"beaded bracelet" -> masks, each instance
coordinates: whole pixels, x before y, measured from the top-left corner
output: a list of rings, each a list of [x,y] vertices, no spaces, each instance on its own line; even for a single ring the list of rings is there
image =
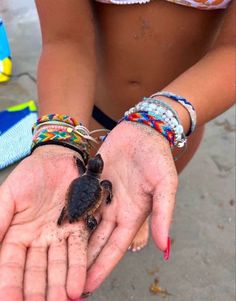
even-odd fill
[[[167,91],[163,91],[155,93],[149,97],[153,98],[157,96],[164,96],[176,101],[182,105],[188,112],[190,116],[191,124],[189,131],[186,135],[187,136],[188,136],[194,132],[196,126],[197,118],[195,109],[191,103],[183,97]]]
[[[141,113],[145,112],[149,116],[153,117],[151,119],[159,120],[165,123],[165,125],[171,128],[175,135],[175,139],[174,146],[181,147],[183,147],[186,143],[186,138],[184,134],[184,130],[181,124],[180,123],[177,112],[168,104],[166,104],[162,101],[150,98],[144,98],[143,100],[134,107],[128,110],[124,115],[126,117],[134,113]],[[146,118],[150,118],[148,117],[146,116]],[[140,122],[142,121],[138,121],[136,122]],[[165,136],[166,138],[166,135],[162,135]]]
[[[163,120],[170,126],[173,128],[177,135],[176,139],[179,140],[181,139],[181,135],[185,134],[184,133],[184,130],[182,126],[179,119],[178,114],[169,104],[167,104],[160,100],[149,98],[143,98],[143,100],[134,107],[134,112],[145,111],[149,113],[151,115],[157,115]]]
[[[178,123],[180,123],[177,112],[169,105],[160,100],[151,98],[148,98],[144,97],[143,100],[133,107],[131,108],[126,112],[125,111],[125,115],[128,115],[132,113],[140,111],[144,111],[148,109],[150,112],[151,110],[153,111],[157,114],[161,114],[161,115],[165,113],[169,117],[170,117],[174,116],[177,120]]]
[[[145,107],[147,103],[150,104],[150,109],[156,109],[158,105],[158,109],[159,111],[158,113],[162,114],[168,112],[169,110],[169,115],[171,111],[172,115],[170,116],[174,116],[177,120],[179,124],[180,122],[179,117],[177,112],[173,108],[170,104],[166,103],[161,100],[157,99],[154,99],[150,97],[144,97],[142,101],[135,106],[139,109],[140,109],[140,105],[142,108],[143,104]],[[167,109],[168,111],[164,110]]]

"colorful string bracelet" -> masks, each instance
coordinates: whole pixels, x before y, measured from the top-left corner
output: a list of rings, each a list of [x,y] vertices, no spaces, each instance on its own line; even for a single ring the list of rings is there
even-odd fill
[[[149,110],[161,115],[163,114],[167,114],[167,117],[172,117],[173,115],[179,124],[180,122],[177,112],[168,104],[167,104],[160,100],[151,98],[144,97],[142,101],[137,104],[133,107],[128,110],[125,114],[126,115],[136,112],[141,111]]]
[[[132,113],[123,117],[120,121],[120,122],[125,120],[126,121],[136,122],[144,124],[149,126],[153,128],[157,131],[164,137],[168,140],[171,147],[173,147],[175,143],[175,134],[171,127],[167,125],[164,121],[160,119],[156,119],[156,117],[151,115],[146,112],[136,112]]]
[[[163,96],[171,99],[178,102],[179,103],[188,111],[190,117],[191,123],[191,125],[189,131],[186,135],[186,136],[190,136],[194,131],[196,126],[197,120],[196,112],[195,109],[191,103],[183,97],[175,94],[171,92],[165,91],[162,91],[155,93],[149,97],[153,98],[157,96]]]
[[[41,146],[50,145],[56,145],[65,147],[70,149],[80,154],[84,164],[87,165],[88,160],[89,158],[88,154],[79,148],[79,147],[64,141],[48,140],[50,141],[40,142],[38,143],[31,148],[31,155],[34,151],[34,150]]]
[[[80,136],[74,134],[73,132],[71,133],[66,132],[64,129],[60,130],[57,130],[53,128],[44,128],[44,129],[34,134],[31,148],[31,152],[32,152],[38,147],[44,145],[54,144],[55,145],[61,145],[65,147],[67,147],[76,151],[81,155],[83,159],[85,164],[87,163],[88,159],[88,147],[86,142],[84,142]]]
[[[151,118],[156,120],[160,120],[165,123],[165,125],[169,127],[175,135],[175,139],[174,146],[180,147],[180,148],[184,146],[186,143],[186,138],[184,132],[183,126],[180,123],[177,112],[168,104],[168,105],[158,100],[150,98],[144,98],[143,100],[134,107],[128,110],[124,115],[126,117],[134,113],[140,113],[144,112],[148,114]]]
[[[149,98],[144,98],[143,101],[142,101],[135,106],[136,111],[145,111],[149,113],[151,115],[156,115],[164,121],[172,128],[173,128],[176,135],[176,140],[182,142],[183,138],[185,140],[184,130],[180,122],[177,112],[169,105],[161,101],[155,99]]]
[[[41,142],[43,142],[51,140],[63,141],[68,142],[72,144],[79,144],[82,146],[83,144],[83,146],[86,151],[87,145],[87,143],[83,141],[81,137],[77,135],[73,132],[70,133],[64,130],[65,129],[60,130],[56,130],[52,128],[47,128],[42,130],[35,135],[33,137],[33,146],[38,143]]]
[[[32,131],[34,131],[37,126],[46,122],[54,121],[58,122],[62,122],[69,125],[76,126],[81,123],[78,122],[73,118],[67,115],[55,114],[46,114],[48,115],[43,115],[43,116],[39,118],[33,126]]]
[[[33,136],[32,149],[31,153],[39,146],[51,144],[64,146],[79,152],[83,159],[86,165],[89,157],[90,148],[94,147],[93,143],[98,143],[98,139],[95,138],[91,135],[97,134],[100,132],[108,131],[104,129],[100,129],[89,132],[89,130],[79,122],[67,115],[51,114],[40,117],[37,121],[33,126],[32,130]]]
[[[31,149],[31,153],[39,146],[52,144],[57,145],[61,145],[67,147],[76,151],[81,155],[86,165],[88,160],[89,154],[89,149],[90,145],[85,137],[85,127],[74,119],[67,115],[49,114],[50,115],[45,115],[38,119],[36,123],[34,124],[32,129],[33,137],[32,145]],[[79,133],[79,131],[75,130],[75,127],[82,127],[82,133]]]

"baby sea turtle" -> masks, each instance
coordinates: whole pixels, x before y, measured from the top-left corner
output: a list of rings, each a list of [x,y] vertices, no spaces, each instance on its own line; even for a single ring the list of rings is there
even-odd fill
[[[101,204],[105,198],[107,204],[111,203],[112,197],[112,185],[110,181],[106,180],[100,181],[100,176],[102,172],[104,164],[101,156],[102,155],[98,154],[94,157],[89,159],[86,172],[84,166],[80,166],[82,162],[78,159],[76,161],[80,174],[83,173],[81,176],[72,181],[69,187],[66,198],[66,204],[61,213],[57,223],[59,226],[62,225],[67,218],[70,224],[79,220],[85,220],[86,223],[89,230],[93,230],[97,227],[97,222],[93,214]]]

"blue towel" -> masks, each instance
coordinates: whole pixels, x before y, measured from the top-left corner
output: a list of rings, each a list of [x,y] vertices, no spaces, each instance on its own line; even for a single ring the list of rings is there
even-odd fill
[[[30,154],[32,139],[32,126],[37,120],[38,116],[35,105],[33,101],[29,101],[29,102],[18,105],[7,109],[7,110],[0,112],[0,170],[16,162]]]

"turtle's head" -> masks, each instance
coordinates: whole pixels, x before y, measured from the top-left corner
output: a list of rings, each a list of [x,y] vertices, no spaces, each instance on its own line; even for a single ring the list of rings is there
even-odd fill
[[[101,174],[103,169],[104,163],[102,158],[100,154],[97,154],[96,156],[89,159],[87,169],[87,173],[90,174],[97,176]]]

